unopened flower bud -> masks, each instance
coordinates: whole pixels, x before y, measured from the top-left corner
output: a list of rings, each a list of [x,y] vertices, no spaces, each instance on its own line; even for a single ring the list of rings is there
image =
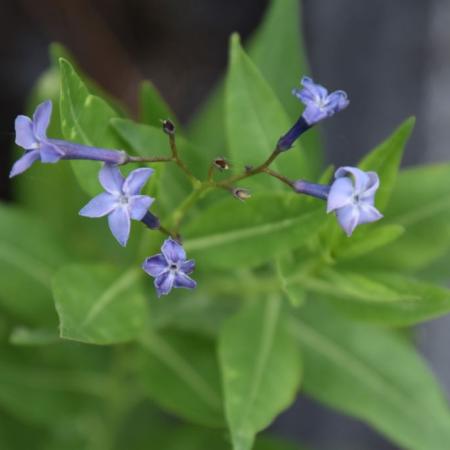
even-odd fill
[[[227,170],[230,168],[229,163],[222,157],[217,157],[213,162],[214,166],[218,169],[222,171]]]
[[[233,196],[242,201],[244,201],[250,198],[251,198],[251,194],[249,190],[242,188],[234,188],[232,191]]]
[[[174,135],[176,130],[176,128],[173,122],[167,119],[162,121],[163,129],[164,132],[169,135]]]

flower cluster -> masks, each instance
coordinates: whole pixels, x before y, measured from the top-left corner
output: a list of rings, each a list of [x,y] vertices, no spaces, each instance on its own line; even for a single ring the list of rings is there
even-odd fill
[[[114,237],[122,246],[126,246],[130,236],[131,220],[139,221],[151,229],[159,230],[167,236],[161,247],[161,252],[146,259],[142,266],[143,270],[154,279],[154,283],[158,296],[166,295],[174,288],[195,289],[197,283],[189,276],[194,270],[196,262],[187,259],[178,230],[178,222],[171,231],[163,227],[157,217],[149,210],[156,199],[140,193],[155,170],[148,168],[139,168],[132,171],[124,178],[119,167],[128,163],[175,162],[194,184],[228,190],[235,198],[244,201],[251,197],[249,190],[233,185],[238,181],[257,174],[264,173],[275,177],[300,194],[309,195],[327,202],[327,213],[334,212],[341,227],[349,237],[358,225],[379,220],[382,216],[375,206],[375,194],[379,186],[379,176],[374,172],[366,172],[354,167],[341,167],[335,173],[335,181],[330,185],[321,185],[302,180],[291,180],[268,168],[278,155],[290,149],[298,138],[314,125],[346,108],[350,102],[344,90],[331,93],[308,77],[301,79],[302,89],[293,89],[293,94],[305,105],[305,109],[297,121],[278,141],[273,152],[267,160],[257,167],[247,167],[244,173],[219,182],[214,181],[214,169],[224,171],[229,169],[229,164],[223,157],[217,158],[212,162],[205,183],[198,180],[180,158],[175,141],[175,126],[168,120],[163,121],[163,129],[169,138],[171,157],[142,158],[128,155],[124,150],[106,149],[83,145],[63,140],[48,138],[47,133],[52,111],[52,101],[45,101],[37,107],[32,119],[21,114],[15,120],[16,144],[24,149],[26,153],[11,167],[10,178],[23,173],[36,161],[44,163],[55,163],[61,160],[88,160],[104,162],[98,176],[104,191],[89,201],[78,213],[82,216],[92,218],[107,217],[109,227]]]

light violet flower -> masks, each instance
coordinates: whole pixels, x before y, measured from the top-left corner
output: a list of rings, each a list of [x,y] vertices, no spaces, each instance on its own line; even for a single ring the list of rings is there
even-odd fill
[[[29,168],[35,161],[39,160],[45,163],[55,163],[64,155],[63,151],[53,144],[47,137],[46,133],[50,120],[52,109],[52,105],[51,101],[47,101],[40,104],[35,111],[32,119],[24,115],[20,115],[16,118],[15,123],[16,136],[15,141],[17,145],[25,149],[25,154],[14,164],[10,173],[10,177],[16,176]]]
[[[347,107],[349,103],[347,95],[344,91],[340,90],[329,94],[326,88],[318,84],[315,84],[311,78],[305,76],[301,80],[302,89],[295,88],[292,92],[306,107],[299,119],[295,123],[288,132],[281,137],[278,142],[277,147],[280,152],[290,149],[295,141],[306,131],[312,126],[318,122],[326,118],[331,116]]]
[[[154,283],[158,296],[166,295],[174,288],[183,288],[192,289],[196,287],[196,282],[188,276],[195,270],[195,262],[192,260],[186,260],[186,253],[182,246],[175,240],[168,238],[163,244],[161,248],[161,253],[148,258],[143,263],[142,268],[146,273],[155,278]]]
[[[379,176],[374,172],[365,172],[357,168],[351,167],[341,167],[335,173],[335,180],[330,188],[327,201],[327,212],[335,212],[340,225],[348,236],[350,237],[357,225],[373,222],[382,218],[383,216],[374,206],[375,193],[379,186]]]
[[[79,213],[82,216],[93,218],[108,216],[108,221],[111,232],[121,245],[125,246],[128,240],[130,232],[131,219],[141,221],[146,215],[154,199],[148,196],[140,195],[141,190],[153,172],[153,169],[147,168],[141,168],[134,170],[124,179],[119,169],[115,165],[105,164],[99,173],[99,180],[105,191],[92,199]]]
[[[102,161],[113,164],[122,164],[126,162],[127,156],[124,151],[105,149],[78,144],[62,140],[49,138],[47,136],[47,129],[50,121],[52,110],[52,102],[48,100],[38,105],[32,119],[24,115],[20,115],[15,119],[16,144],[24,149],[25,153],[13,166],[9,176],[11,178],[27,170],[35,161],[39,160],[43,163],[55,163],[61,159],[68,159],[72,160],[81,159]]]
[[[324,119],[331,116],[347,107],[349,103],[347,94],[341,90],[335,91],[329,94],[326,88],[313,82],[311,78],[304,76],[301,81],[302,89],[294,89],[292,92],[306,107],[302,115],[308,125],[311,126]]]

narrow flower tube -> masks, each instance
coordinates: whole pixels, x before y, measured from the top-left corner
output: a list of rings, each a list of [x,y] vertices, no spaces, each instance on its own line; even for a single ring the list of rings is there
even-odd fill
[[[298,180],[293,183],[293,187],[296,192],[314,197],[319,199],[326,200],[328,196],[330,190],[330,186],[326,185],[317,184],[308,182],[304,180]]]

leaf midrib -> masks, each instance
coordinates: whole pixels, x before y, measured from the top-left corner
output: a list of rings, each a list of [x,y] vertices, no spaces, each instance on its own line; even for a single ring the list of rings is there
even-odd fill
[[[223,245],[242,240],[252,237],[259,236],[275,231],[279,231],[290,227],[295,224],[305,221],[315,214],[315,212],[311,212],[297,217],[266,223],[260,225],[249,227],[244,227],[237,230],[207,235],[202,237],[189,239],[184,244],[186,251],[192,251],[201,250],[215,246]]]
[[[411,401],[411,397],[399,390],[380,374],[376,372],[373,368],[363,362],[334,341],[329,340],[325,335],[321,334],[316,330],[301,320],[297,319],[289,322],[288,327],[289,332],[303,343],[304,339],[309,342],[314,351],[319,352],[337,365],[339,367],[346,372],[352,373],[355,377],[366,384],[367,388],[381,396],[386,401],[390,401],[393,407],[398,410],[404,415],[407,414],[413,423],[420,429],[423,423],[415,416],[413,411],[427,409],[427,414],[434,418],[435,422],[440,422],[440,417],[435,415],[433,410],[419,401],[417,408],[405,408],[404,405]],[[373,419],[369,416],[365,416],[370,420]],[[449,424],[443,424],[445,428]]]

